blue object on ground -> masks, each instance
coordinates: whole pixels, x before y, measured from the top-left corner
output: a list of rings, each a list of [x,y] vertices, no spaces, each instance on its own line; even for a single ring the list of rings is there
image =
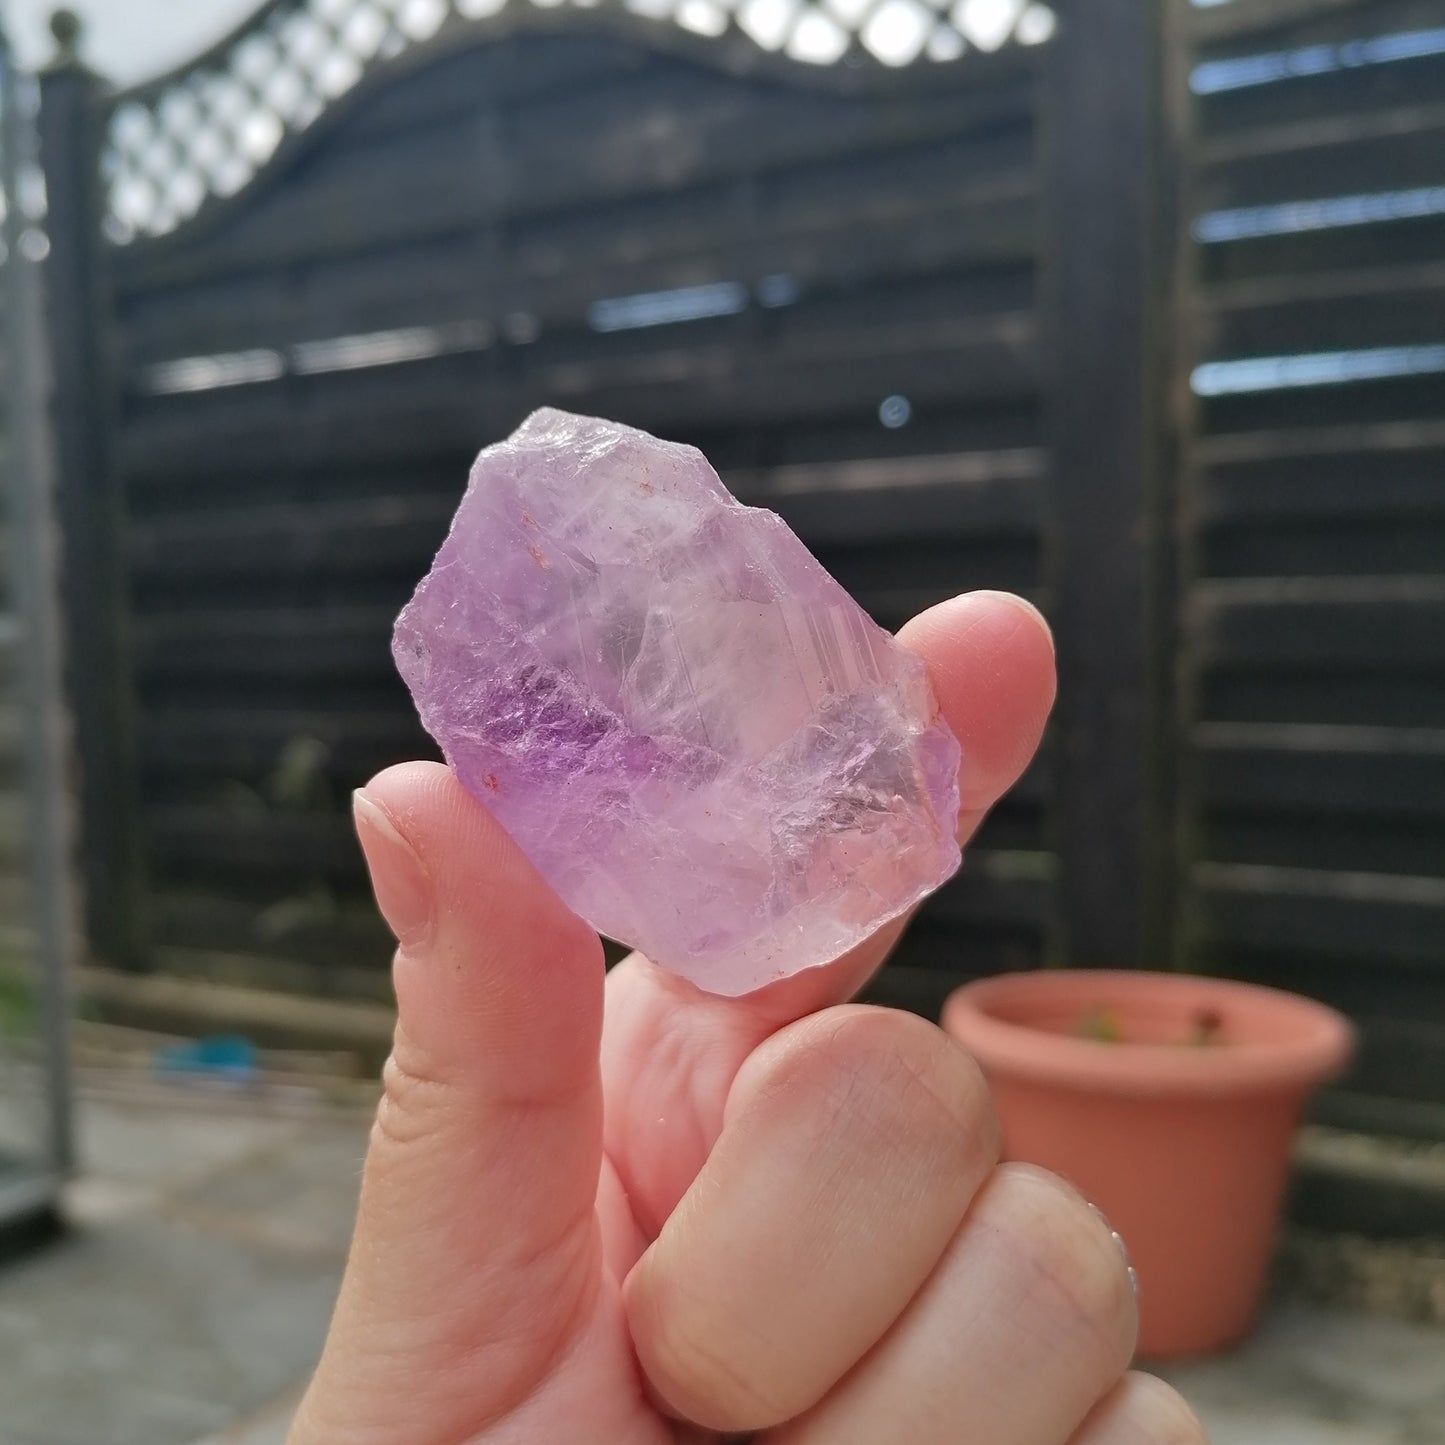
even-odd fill
[[[155,1057],[156,1066],[162,1073],[199,1074],[239,1081],[249,1081],[257,1072],[256,1048],[249,1039],[238,1035],[216,1035],[157,1050]]]

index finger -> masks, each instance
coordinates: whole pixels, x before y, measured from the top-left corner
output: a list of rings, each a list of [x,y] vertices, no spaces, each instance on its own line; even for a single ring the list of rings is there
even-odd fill
[[[608,977],[602,1056],[606,1109],[606,1147],[642,1228],[654,1235],[700,1168],[719,1130],[729,1087],[743,1062],[762,1041],[790,1022],[852,996],[880,965],[906,925],[907,918],[895,920],[843,957],[739,998],[711,996],[635,954],[617,966]],[[989,808],[1017,781],[1036,751],[1055,693],[1053,642],[1045,621],[1029,604],[1011,594],[975,591],[926,610],[902,629],[899,639],[924,659],[941,708],[962,747],[960,839],[971,835]]]

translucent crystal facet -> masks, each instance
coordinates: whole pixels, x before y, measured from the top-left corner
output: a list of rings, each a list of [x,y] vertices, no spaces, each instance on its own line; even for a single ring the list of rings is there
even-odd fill
[[[835,957],[930,892],[957,868],[958,745],[939,714],[922,663],[871,621],[775,513],[739,505],[698,450],[613,423],[544,408],[479,456],[448,537],[395,627],[393,653],[423,719],[462,784],[498,818],[568,905],[596,928],[712,992],[735,995]]]

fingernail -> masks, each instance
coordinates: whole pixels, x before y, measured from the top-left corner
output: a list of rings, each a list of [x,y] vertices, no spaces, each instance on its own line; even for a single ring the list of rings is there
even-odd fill
[[[1002,591],[986,590],[984,594],[1008,603],[1034,620],[1043,631],[1048,640],[1052,652],[1055,648],[1053,633],[1049,623],[1041,611],[1026,599],[1014,593]]]
[[[415,946],[430,932],[434,908],[431,883],[419,857],[382,807],[360,789],[353,793],[353,809],[356,829],[369,869],[376,902],[386,922],[402,946]]]
[[[1138,1290],[1137,1273],[1131,1262],[1126,1244],[1121,1234],[1114,1229],[1101,1209],[1091,1202],[1087,1205],[1090,1210],[1109,1232],[1112,1240],[1125,1266],[1130,1285],[1137,1296]]]

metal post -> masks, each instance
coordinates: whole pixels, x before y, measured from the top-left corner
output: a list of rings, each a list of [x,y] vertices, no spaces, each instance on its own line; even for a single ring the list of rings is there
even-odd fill
[[[139,970],[146,962],[144,866],[138,828],[134,706],[124,542],[125,504],[111,453],[114,399],[106,352],[112,313],[106,284],[100,158],[105,114],[101,81],[79,60],[79,21],[62,10],[51,21],[61,54],[41,78],[40,152],[46,178],[50,251],[46,267],[45,334],[52,370],[50,409],[55,457],[55,492],[68,689],[78,766],[80,854],[84,887],[84,928],[87,953],[113,966]]]
[[[66,721],[63,694],[56,532],[52,512],[52,476],[43,425],[47,403],[40,309],[38,250],[44,235],[28,225],[17,201],[21,164],[30,161],[29,124],[21,106],[17,78],[4,37],[0,34],[0,149],[6,205],[5,338],[10,388],[7,400],[8,464],[5,470],[23,724],[28,833],[48,1115],[45,1164],[55,1179],[68,1172],[73,1161],[69,1043],[69,985],[76,958],[75,913],[71,869]]]

